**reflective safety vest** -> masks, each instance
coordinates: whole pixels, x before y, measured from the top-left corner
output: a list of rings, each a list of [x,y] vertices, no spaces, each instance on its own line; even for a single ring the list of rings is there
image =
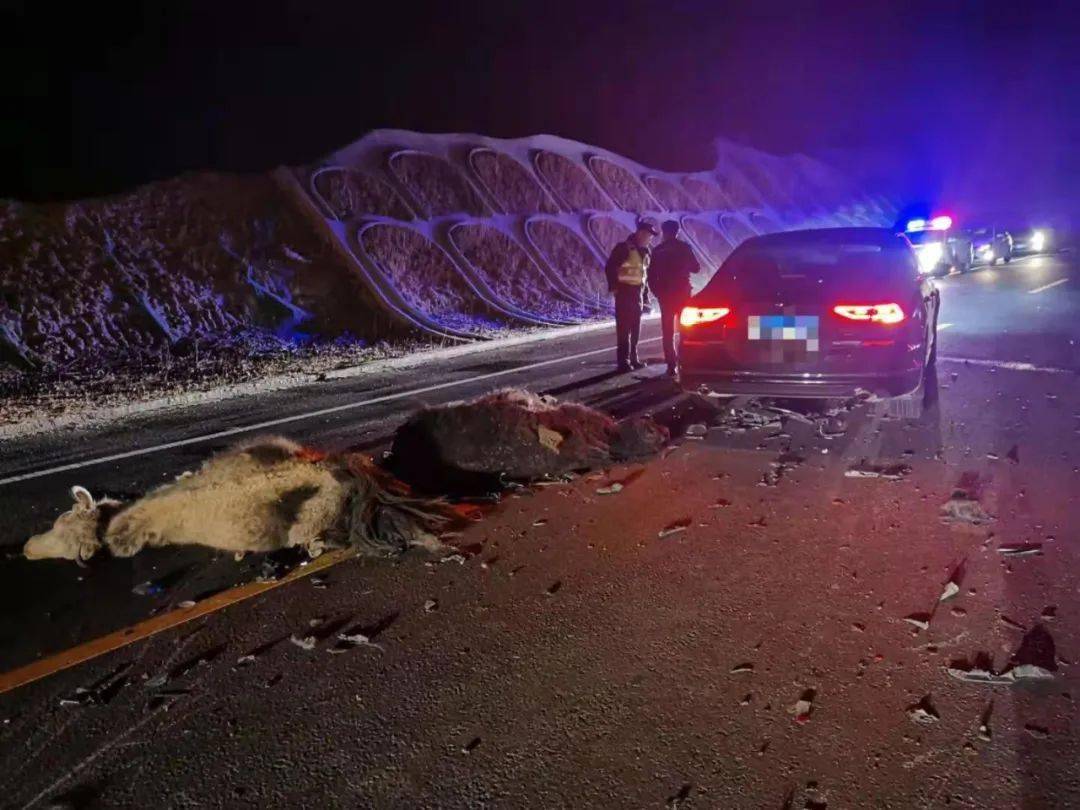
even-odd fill
[[[619,267],[617,277],[618,282],[634,286],[643,286],[650,261],[650,255],[634,245],[628,245],[629,249],[627,257]]]

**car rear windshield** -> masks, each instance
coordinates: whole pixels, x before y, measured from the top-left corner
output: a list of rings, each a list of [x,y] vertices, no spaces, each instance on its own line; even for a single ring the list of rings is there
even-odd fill
[[[746,241],[725,261],[715,278],[717,286],[734,282],[744,294],[804,291],[808,293],[812,290],[821,292],[852,276],[899,277],[914,269],[914,259],[909,248],[901,237],[872,231],[870,236],[847,232],[824,236],[827,232],[807,232],[805,237],[792,233]]]

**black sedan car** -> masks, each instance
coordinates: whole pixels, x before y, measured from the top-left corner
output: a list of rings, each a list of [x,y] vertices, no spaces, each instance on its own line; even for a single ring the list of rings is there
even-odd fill
[[[779,233],[748,239],[728,257],[711,280],[681,311],[679,336],[680,378],[684,387],[695,391],[702,386],[721,393],[792,397],[845,397],[860,389],[893,397],[915,391],[935,359],[939,294],[932,281],[920,272],[910,241],[886,228],[836,228]]]

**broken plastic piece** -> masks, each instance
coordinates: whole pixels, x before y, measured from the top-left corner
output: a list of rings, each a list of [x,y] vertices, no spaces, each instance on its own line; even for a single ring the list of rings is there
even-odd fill
[[[939,602],[943,602],[956,596],[960,592],[960,588],[955,581],[952,581],[947,582],[943,591],[939,598]]]
[[[1000,546],[997,549],[1002,555],[1011,557],[1022,556],[1040,555],[1042,552],[1042,545],[1035,543],[1029,543],[1027,544],[1016,544]]]
[[[909,623],[921,630],[925,630],[928,629],[931,618],[931,614],[919,612],[921,613],[914,613],[904,617],[904,621]]]
[[[908,716],[914,722],[921,724],[932,724],[940,721],[940,716],[933,704],[930,695],[926,695],[917,703],[908,707]]]
[[[667,526],[658,533],[658,537],[662,539],[686,530],[690,526],[692,522],[690,518],[683,518]]]

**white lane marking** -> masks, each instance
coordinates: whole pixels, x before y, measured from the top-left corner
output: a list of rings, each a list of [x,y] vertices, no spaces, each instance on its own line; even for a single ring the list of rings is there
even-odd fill
[[[84,460],[46,469],[24,473],[0,479],[0,486],[100,464],[154,453],[207,441],[341,412],[367,406],[446,389],[601,354],[613,354],[614,348],[593,350],[475,376],[407,390],[359,401],[232,428],[151,446]],[[661,341],[661,337],[639,340],[640,345]]]
[[[1077,374],[1078,372],[1073,370],[1055,367],[1037,366],[1026,362],[1014,361],[1003,361],[973,358],[951,357],[944,356],[939,359],[945,362],[992,367],[1006,370],[1036,372],[1056,374]]]
[[[944,330],[950,328],[955,324],[952,323],[942,323],[938,324],[937,328],[939,331]]]
[[[1028,291],[1029,294],[1037,294],[1062,284],[1066,283],[1070,278],[1066,277],[1037,288]]]

